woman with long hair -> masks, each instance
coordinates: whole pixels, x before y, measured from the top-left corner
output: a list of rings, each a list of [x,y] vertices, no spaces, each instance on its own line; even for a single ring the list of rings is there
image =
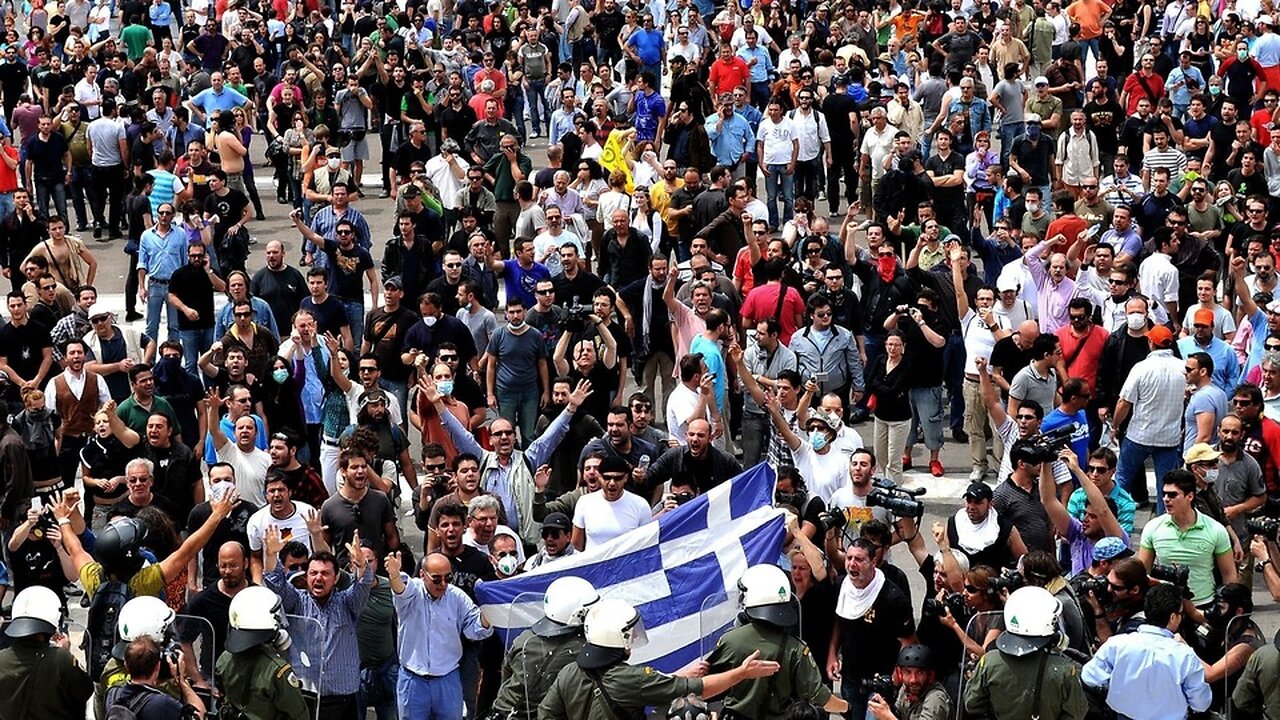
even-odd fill
[[[256,220],[261,221],[266,219],[263,211],[261,199],[253,177],[253,164],[251,160],[250,147],[254,134],[252,126],[248,123],[245,111],[241,108],[237,108],[232,111],[235,128],[245,149],[244,164],[242,175],[248,196],[252,203],[256,214]]]
[[[874,417],[873,442],[875,455],[883,460],[888,476],[897,483],[902,482],[904,452],[912,415],[909,396],[911,365],[905,354],[905,344],[901,332],[893,331],[886,336],[885,351],[872,362],[867,376],[866,389]]]

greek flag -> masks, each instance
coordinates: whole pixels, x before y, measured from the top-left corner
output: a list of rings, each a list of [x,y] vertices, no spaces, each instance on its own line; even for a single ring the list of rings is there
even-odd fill
[[[698,658],[713,647],[716,636],[732,623],[737,613],[737,580],[747,567],[759,563],[778,563],[785,529],[783,511],[773,507],[775,472],[763,463],[645,525],[608,542],[506,580],[479,583],[476,590],[479,603],[491,623],[508,644],[541,615],[542,596],[547,586],[560,576],[571,575],[589,580],[604,596],[624,599],[637,608],[644,620],[649,643],[634,650],[631,661],[671,672]]]

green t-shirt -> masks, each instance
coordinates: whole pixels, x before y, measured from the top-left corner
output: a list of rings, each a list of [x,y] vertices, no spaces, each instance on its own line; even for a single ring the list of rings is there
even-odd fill
[[[151,31],[145,25],[133,24],[125,27],[120,34],[121,40],[126,44],[128,59],[135,62],[141,59],[149,41],[154,40]]]
[[[1217,557],[1233,552],[1227,530],[1220,523],[1203,513],[1197,512],[1196,522],[1185,531],[1181,530],[1173,520],[1172,516],[1167,514],[1153,520],[1144,527],[1141,539],[1141,548],[1154,552],[1156,563],[1184,565],[1189,568],[1188,586],[1193,596],[1193,604],[1200,605],[1213,597],[1215,589],[1214,571]]]

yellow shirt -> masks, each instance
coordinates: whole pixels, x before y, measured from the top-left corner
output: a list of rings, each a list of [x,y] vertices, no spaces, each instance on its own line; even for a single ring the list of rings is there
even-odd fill
[[[668,211],[671,201],[671,193],[665,180],[660,180],[651,187],[649,192],[651,206],[659,213],[667,227],[668,231],[674,234],[678,232],[679,218],[668,217]],[[676,178],[676,190],[684,186],[683,178]]]
[[[154,564],[143,568],[134,575],[127,583],[132,596],[137,597],[149,596],[158,597],[163,593],[165,583],[163,574],[159,564]],[[80,580],[86,594],[91,597],[106,579],[106,572],[102,565],[96,561],[82,566],[80,573]]]

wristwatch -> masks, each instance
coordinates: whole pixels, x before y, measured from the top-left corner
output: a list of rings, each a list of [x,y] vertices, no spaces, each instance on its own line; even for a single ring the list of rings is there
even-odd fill
[[[1262,573],[1268,565],[1275,565],[1272,559],[1268,558],[1255,564],[1254,568],[1255,572]]]

